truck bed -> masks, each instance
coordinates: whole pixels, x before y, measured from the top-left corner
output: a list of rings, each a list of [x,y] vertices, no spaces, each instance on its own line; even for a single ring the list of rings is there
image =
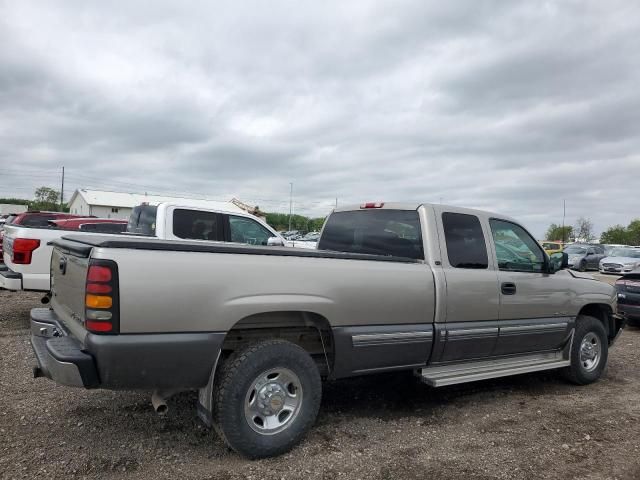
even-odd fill
[[[322,250],[302,249],[293,249],[285,247],[258,246],[220,242],[216,243],[209,242],[179,241],[157,239],[145,237],[131,238],[115,237],[111,235],[73,235],[66,235],[53,241],[52,244],[66,250],[86,257],[93,248],[152,250],[161,251],[256,255],[323,258],[409,263],[422,263],[422,261],[404,257],[348,253]]]

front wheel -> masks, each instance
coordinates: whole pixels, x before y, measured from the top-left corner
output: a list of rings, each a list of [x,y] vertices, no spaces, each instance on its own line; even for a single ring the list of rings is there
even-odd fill
[[[585,272],[587,268],[586,262],[584,260],[580,262],[578,270],[581,272]]]
[[[576,321],[577,325],[575,331],[571,351],[571,364],[562,371],[563,375],[571,382],[580,385],[584,385],[595,382],[599,379],[607,364],[608,358],[608,341],[605,329],[601,321],[593,317],[587,316],[579,316]]]
[[[216,428],[227,445],[237,452],[249,458],[262,458],[285,453],[299,443],[314,423],[319,409],[321,397],[321,378],[315,362],[307,352],[295,344],[279,339],[272,339],[253,344],[237,351],[222,365],[213,393],[214,417]]]

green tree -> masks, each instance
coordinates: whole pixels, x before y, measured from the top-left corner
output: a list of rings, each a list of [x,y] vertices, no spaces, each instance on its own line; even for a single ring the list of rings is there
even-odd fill
[[[616,225],[607,229],[606,231],[602,233],[600,239],[600,243],[607,244],[625,244],[629,243],[628,238],[628,234],[627,230],[624,226],[620,225]]]
[[[552,223],[549,227],[546,233],[546,240],[564,241],[568,241],[572,237],[573,233],[573,227],[569,226],[565,226],[563,227],[554,223]]]
[[[627,232],[627,243],[631,245],[640,245],[640,219],[635,219],[631,221],[626,230]]]
[[[300,215],[293,215],[291,219],[291,229],[306,232],[320,230],[324,222],[325,218],[311,218]],[[289,215],[282,213],[266,213],[266,221],[270,226],[279,231],[289,230]]]
[[[35,196],[34,200],[30,204],[30,210],[46,210],[57,211],[59,208],[59,192],[51,187],[42,186],[35,190]]]

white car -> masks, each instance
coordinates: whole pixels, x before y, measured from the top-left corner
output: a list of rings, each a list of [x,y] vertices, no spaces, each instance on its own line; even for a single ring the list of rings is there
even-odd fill
[[[640,267],[640,249],[631,247],[625,247],[623,248],[617,248],[612,251],[609,256],[602,259],[599,264],[599,269],[600,273],[614,273],[621,274],[630,272],[636,268]]]

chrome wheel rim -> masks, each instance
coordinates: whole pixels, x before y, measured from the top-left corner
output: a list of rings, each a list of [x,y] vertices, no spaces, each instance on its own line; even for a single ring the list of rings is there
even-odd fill
[[[282,431],[291,425],[299,413],[303,398],[303,392],[300,380],[294,372],[286,368],[274,368],[259,375],[251,384],[245,396],[244,408],[245,418],[250,427],[257,433],[265,435],[272,435]]]
[[[601,357],[601,344],[600,340],[596,334],[592,332],[589,332],[583,337],[580,348],[580,362],[584,370],[588,372],[592,371],[597,368]]]

